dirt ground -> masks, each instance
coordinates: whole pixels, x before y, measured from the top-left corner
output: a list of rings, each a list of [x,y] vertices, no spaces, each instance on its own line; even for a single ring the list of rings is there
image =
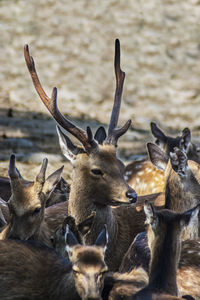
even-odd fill
[[[62,156],[58,144],[58,140],[56,136],[55,125],[46,109],[35,92],[23,58],[23,44],[29,44],[31,53],[35,60],[40,79],[46,91],[50,95],[52,87],[56,86],[58,90],[58,101],[60,110],[84,128],[89,124],[94,128],[100,123],[106,125],[109,120],[115,86],[113,63],[115,37],[121,40],[121,65],[126,75],[120,119],[120,125],[130,117],[133,121],[134,127],[121,140],[119,147],[119,153],[126,162],[146,152],[145,143],[152,139],[149,130],[149,123],[153,120],[169,133],[176,134],[185,127],[189,127],[192,131],[194,140],[200,145],[200,87],[200,1],[194,0],[179,1],[161,0],[129,0],[125,1],[109,0],[98,0],[94,1],[84,0],[62,0],[58,1],[48,0],[6,0],[0,2],[0,157],[0,175],[7,175],[8,160],[11,153],[17,153],[18,167],[24,177],[31,179],[37,172],[43,157],[49,157],[49,173],[65,162],[65,178],[70,179],[71,167]]]

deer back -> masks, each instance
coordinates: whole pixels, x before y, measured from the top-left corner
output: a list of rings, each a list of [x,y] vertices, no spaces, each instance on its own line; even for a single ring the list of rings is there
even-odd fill
[[[130,186],[134,186],[136,191],[139,195],[152,194],[150,193],[162,192],[164,191],[165,183],[165,178],[163,170],[159,170],[152,165],[147,158],[140,161],[135,161],[127,165],[125,171],[125,177]],[[173,152],[175,147],[179,148],[184,151],[187,155],[188,159],[196,162],[200,164],[200,153],[199,148],[195,144],[191,142],[191,134],[190,129],[186,128],[182,131],[182,135],[175,137],[168,136],[162,131],[158,128],[156,124],[152,122],[151,125],[151,129],[152,133],[156,139],[155,143],[169,156],[169,152]]]

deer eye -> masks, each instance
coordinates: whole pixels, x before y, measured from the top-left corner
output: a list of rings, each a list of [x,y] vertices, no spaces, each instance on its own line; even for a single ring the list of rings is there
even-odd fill
[[[36,215],[40,212],[41,208],[42,207],[39,207],[35,208],[36,209],[32,212],[32,216]]]
[[[76,275],[80,274],[80,272],[76,270],[73,270],[73,271],[74,276],[78,276]]]
[[[99,169],[97,168],[92,169],[91,171],[94,175],[101,176],[103,175],[103,172]]]

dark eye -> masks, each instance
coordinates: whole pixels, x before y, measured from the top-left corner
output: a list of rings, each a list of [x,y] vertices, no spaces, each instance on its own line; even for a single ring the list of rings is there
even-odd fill
[[[100,169],[94,168],[96,169],[92,169],[91,172],[95,175],[101,175],[102,177],[103,173]]]
[[[73,269],[73,274],[76,276],[81,272],[74,270]]]
[[[196,148],[196,152],[199,153],[200,153],[200,148],[198,148],[200,147]]]
[[[40,212],[41,208],[39,207],[35,208],[35,209],[32,213],[33,216],[38,214]]]

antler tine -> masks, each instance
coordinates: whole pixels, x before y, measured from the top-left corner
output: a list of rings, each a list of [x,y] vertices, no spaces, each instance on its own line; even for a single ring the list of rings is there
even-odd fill
[[[29,53],[29,49],[28,45],[24,45],[24,54],[26,63],[32,79],[33,83],[38,94],[41,99],[53,117],[58,123],[59,125],[69,132],[79,140],[87,149],[92,147],[91,146],[88,141],[87,137],[86,132],[77,126],[76,126],[63,116],[58,109],[57,104],[57,90],[55,86],[53,89],[51,98],[49,98],[43,89],[37,74],[33,57],[31,57]]]
[[[112,135],[110,135],[106,138],[106,142],[107,144],[111,144],[115,146],[116,148],[117,146],[117,142],[119,138],[120,137],[124,134],[126,133],[129,128],[131,124],[131,120],[129,119],[121,128],[113,130],[113,131]]]
[[[121,136],[127,131],[131,124],[131,120],[128,120],[122,128],[116,129],[118,121],[120,110],[121,102],[123,87],[125,76],[125,72],[122,71],[120,65],[120,43],[119,39],[115,39],[115,56],[114,63],[116,79],[116,87],[114,101],[111,117],[109,126],[108,131],[108,135],[105,142],[108,144],[112,144],[116,146],[117,146],[117,141],[119,138]]]
[[[115,55],[114,64],[116,80],[116,87],[114,101],[111,117],[109,126],[108,131],[108,135],[111,135],[113,131],[117,126],[119,115],[121,103],[121,98],[123,89],[123,85],[125,77],[125,72],[122,71],[120,65],[120,43],[119,39],[116,39],[115,44]]]

